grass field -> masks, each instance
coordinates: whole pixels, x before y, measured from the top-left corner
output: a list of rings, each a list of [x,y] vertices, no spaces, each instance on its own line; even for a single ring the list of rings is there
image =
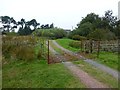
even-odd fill
[[[100,52],[99,58],[96,58],[96,53],[90,54],[83,55],[88,58],[92,58],[98,62],[106,65],[114,69],[118,70],[118,54],[117,53],[107,52]],[[77,49],[69,46],[69,42],[74,41],[70,39],[57,39],[57,41],[56,39],[57,43],[61,45],[61,46],[74,52],[79,52],[80,50],[81,49]]]
[[[62,65],[64,64],[50,64],[49,66],[45,60],[35,60],[31,62],[17,61],[13,61],[8,63],[4,65],[3,66],[3,83],[2,81],[3,88],[31,88],[29,87],[34,88],[54,88],[52,87],[57,88],[84,88],[85,86],[81,83],[77,79],[73,77],[69,71]]]
[[[74,48],[69,46],[69,44],[71,41],[75,41],[71,39],[57,39],[56,42],[65,48],[70,50],[74,52],[76,52],[80,51],[80,49]]]

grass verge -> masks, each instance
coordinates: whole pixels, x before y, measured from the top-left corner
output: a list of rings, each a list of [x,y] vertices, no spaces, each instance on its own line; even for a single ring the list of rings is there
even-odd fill
[[[20,61],[14,61],[7,63],[3,65],[3,76],[2,78],[3,82],[2,84],[3,88],[85,88],[85,86],[81,83],[80,82],[80,81],[73,77],[71,73],[63,66],[65,65],[58,63],[60,64],[50,64],[49,66],[45,60],[35,60],[31,62],[27,62],[20,60],[22,61],[18,60]]]

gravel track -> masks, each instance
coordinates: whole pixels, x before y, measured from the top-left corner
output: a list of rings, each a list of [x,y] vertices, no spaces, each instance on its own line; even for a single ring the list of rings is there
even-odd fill
[[[66,56],[64,56],[57,52],[50,46],[50,50],[56,57],[61,58],[62,63],[63,63],[68,70],[70,70],[73,75],[78,78],[81,82],[85,84],[87,88],[107,88],[109,87],[104,84],[98,81],[91,76],[87,75],[89,74],[87,73],[82,70],[77,66],[75,65],[71,62],[65,62],[63,61],[67,61],[65,57]]]
[[[90,59],[88,59],[78,54],[74,53],[73,52],[68,50],[69,49],[66,49],[61,46],[54,40],[52,40],[52,44],[53,43],[59,48],[63,51],[70,54],[71,55],[73,55],[79,58],[80,60],[82,58],[84,61],[88,63],[101,70],[111,75],[115,78],[118,79],[119,74],[120,76],[120,72],[118,73],[119,72],[115,70],[104,65]]]

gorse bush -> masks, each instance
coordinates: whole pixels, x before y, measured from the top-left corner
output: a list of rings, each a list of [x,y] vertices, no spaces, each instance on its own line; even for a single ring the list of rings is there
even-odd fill
[[[20,36],[16,37],[6,36],[8,37],[3,37],[2,50],[3,56],[6,58],[12,59],[23,60],[28,60],[26,61],[30,60],[29,61],[36,59],[34,58],[38,58],[37,57],[35,53],[35,50],[36,40],[30,36]]]
[[[76,48],[80,48],[81,44],[81,43],[77,41],[73,41],[69,43],[69,46]]]

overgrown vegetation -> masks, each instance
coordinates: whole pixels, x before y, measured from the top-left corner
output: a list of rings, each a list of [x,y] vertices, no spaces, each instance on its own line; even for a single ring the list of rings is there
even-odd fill
[[[43,53],[36,53],[35,50],[38,40],[38,38],[29,36],[15,36],[17,37],[13,36],[5,36],[7,37],[3,37],[2,50],[3,56],[5,59],[9,59],[10,61],[10,59],[15,60],[25,60],[30,61],[36,59],[41,57],[38,57],[38,55],[41,56],[39,55]],[[41,51],[40,47],[38,50]]]
[[[79,49],[81,45],[82,44],[78,41],[72,41],[69,43],[69,47],[70,46],[74,48],[78,48]]]
[[[62,29],[58,28],[54,28],[50,29],[39,29],[32,33],[35,35],[41,37],[47,37],[51,39],[56,39],[66,37],[67,33]]]

